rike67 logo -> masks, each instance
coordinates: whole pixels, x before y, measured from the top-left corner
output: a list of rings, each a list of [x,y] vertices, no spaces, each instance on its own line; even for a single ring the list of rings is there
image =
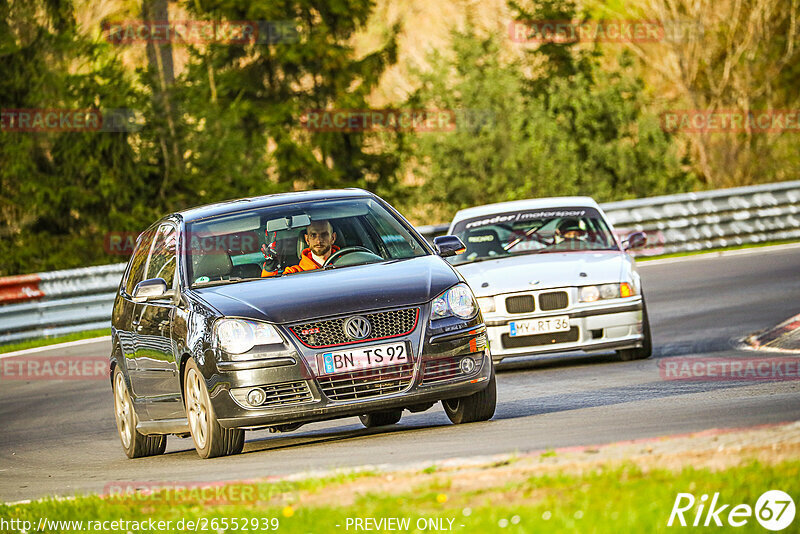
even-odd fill
[[[772,531],[780,531],[791,525],[795,517],[795,503],[787,493],[779,490],[769,490],[762,494],[756,502],[754,508],[747,504],[740,504],[734,505],[721,502],[719,492],[714,493],[709,503],[709,495],[703,494],[698,500],[692,493],[678,493],[672,508],[667,525],[672,526],[718,526],[743,527],[754,517],[761,526]]]

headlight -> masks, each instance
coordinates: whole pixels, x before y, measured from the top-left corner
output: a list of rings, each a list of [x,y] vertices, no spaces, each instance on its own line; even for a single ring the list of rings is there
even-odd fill
[[[630,283],[624,282],[619,284],[605,284],[598,286],[584,286],[579,289],[579,298],[581,302],[594,302],[601,299],[611,299],[623,297],[629,297],[636,294]]]
[[[238,319],[222,319],[217,322],[215,327],[218,344],[222,349],[231,354],[241,354],[248,351],[257,345],[282,343],[283,340],[275,327],[269,324],[254,321]]]
[[[476,315],[478,308],[471,290],[465,284],[461,283],[446,291],[433,300],[431,312],[431,320],[454,316],[464,319],[470,319]]]
[[[495,301],[494,297],[481,297],[476,299],[479,307],[483,313],[491,313],[496,311]]]
[[[599,288],[600,297],[604,299],[619,298],[620,293],[620,289],[618,284],[603,284]]]
[[[597,286],[585,286],[580,288],[579,293],[579,297],[581,302],[593,302],[599,300],[600,296],[600,292]]]

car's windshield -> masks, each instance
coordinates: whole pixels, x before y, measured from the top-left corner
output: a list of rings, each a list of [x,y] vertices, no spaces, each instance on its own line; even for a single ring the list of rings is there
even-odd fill
[[[310,273],[315,271],[292,267],[311,260],[322,260],[314,252],[330,259],[329,268],[339,268],[356,265],[406,259],[428,254],[420,240],[396,217],[378,202],[369,198],[305,202],[240,212],[203,219],[187,224],[184,252],[189,279],[193,287],[232,283],[260,277],[279,277],[285,274]]]
[[[466,244],[466,253],[447,259],[454,265],[525,254],[596,250],[619,250],[616,242],[602,216],[596,209],[587,207],[561,207],[557,208],[522,210],[510,212],[496,213],[458,221],[451,232],[459,237]]]

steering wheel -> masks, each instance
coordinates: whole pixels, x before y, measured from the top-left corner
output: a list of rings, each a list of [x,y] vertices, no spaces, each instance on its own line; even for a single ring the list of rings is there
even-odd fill
[[[372,251],[362,246],[354,246],[350,247],[344,248],[334,253],[326,260],[322,266],[323,269],[333,264],[334,261],[343,256],[350,253],[357,252],[364,252],[375,255]]]

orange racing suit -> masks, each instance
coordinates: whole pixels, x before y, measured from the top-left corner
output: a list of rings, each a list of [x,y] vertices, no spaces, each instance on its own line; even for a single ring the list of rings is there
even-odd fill
[[[303,271],[315,270],[323,267],[313,259],[310,248],[305,248],[302,252],[300,261],[298,265],[290,266],[284,269],[283,274],[291,274]],[[262,268],[261,277],[268,277],[277,275],[277,271],[270,272],[263,269]],[[340,249],[336,246],[331,246],[331,255]]]

